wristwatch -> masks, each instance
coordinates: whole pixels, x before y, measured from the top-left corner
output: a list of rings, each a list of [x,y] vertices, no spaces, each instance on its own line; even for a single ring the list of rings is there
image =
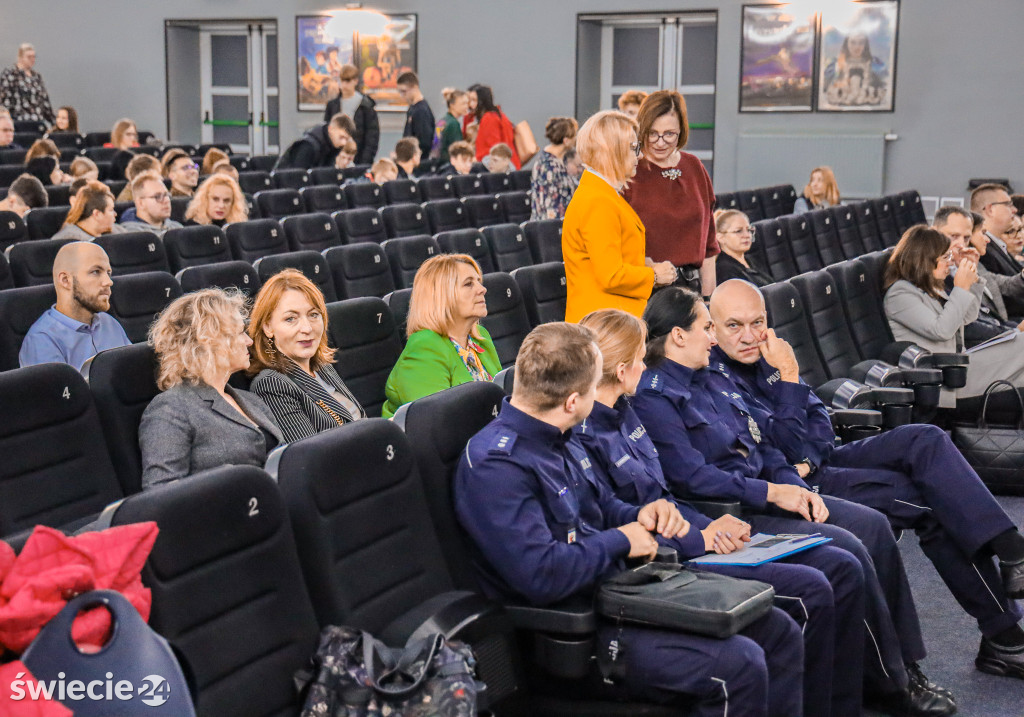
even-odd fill
[[[804,464],[808,467],[808,475],[811,475],[815,473],[818,467],[815,463],[808,458],[805,458],[795,464],[797,465]]]

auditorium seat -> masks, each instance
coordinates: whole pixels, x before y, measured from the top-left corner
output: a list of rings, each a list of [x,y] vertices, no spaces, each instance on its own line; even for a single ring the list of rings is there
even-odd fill
[[[251,262],[263,256],[290,251],[282,226],[274,219],[256,219],[226,225],[224,229],[232,254],[235,259]]]
[[[419,204],[423,201],[420,197],[416,181],[411,179],[397,179],[385,183],[382,186],[387,204],[391,205],[412,203]]]
[[[860,257],[867,271],[867,280],[872,283],[881,301],[885,296],[884,279],[885,269],[892,254],[893,250],[891,248],[880,251],[871,252]]]
[[[504,219],[502,208],[499,199],[492,195],[468,196],[462,200],[466,215],[470,225],[480,228],[503,223]]]
[[[110,162],[121,150],[115,147],[87,147],[82,152],[84,156],[96,162]]]
[[[111,131],[101,131],[99,132],[90,132],[85,134],[85,145],[88,147],[102,147],[103,145],[111,142]]]
[[[426,202],[434,200],[443,199],[454,198],[455,194],[450,177],[444,176],[433,176],[429,177],[424,177],[417,180],[417,187],[422,201]]]
[[[784,228],[798,273],[816,270],[822,268],[822,260],[819,254],[815,236],[807,214],[784,217],[778,220]]]
[[[192,197],[175,197],[171,196],[171,212],[170,219],[183,224],[186,220],[185,216],[187,212],[188,207],[192,200]]]
[[[451,177],[451,182],[455,197],[463,198],[471,196],[483,195],[488,193],[483,183],[481,174],[472,173],[464,175],[455,175]]]
[[[562,219],[544,219],[527,221],[521,225],[530,248],[534,263],[538,264],[555,261],[559,262],[563,261],[562,250]]]
[[[66,185],[47,185],[45,188],[48,198],[48,206],[70,205],[70,184]],[[118,192],[111,190],[116,198]]]
[[[116,199],[129,183],[123,179],[106,179],[104,182]],[[70,185],[67,185],[68,197],[70,194]],[[63,189],[65,185],[61,185],[60,189]],[[70,204],[70,201],[67,201],[66,203]]]
[[[882,240],[878,225],[875,218],[875,208],[870,200],[867,200],[850,205],[854,212],[862,242],[866,251],[871,252],[881,251],[886,248]]]
[[[337,296],[341,299],[348,299],[367,296],[380,297],[396,289],[387,257],[379,244],[365,242],[355,244],[333,247],[324,251],[323,255],[328,264]]]
[[[254,194],[261,191],[273,189],[273,184],[269,173],[265,171],[252,171],[239,171],[238,183],[243,192],[250,194]]]
[[[738,207],[748,218],[750,222],[760,221],[767,218],[764,213],[757,190],[743,190],[735,193]]]
[[[870,200],[875,212],[875,220],[878,226],[879,235],[885,247],[891,247],[895,246],[901,235],[897,226],[895,216],[895,209],[893,205],[893,201],[888,197],[882,197]]]
[[[202,225],[171,229],[164,234],[163,242],[171,272],[176,273],[189,266],[222,262],[232,259],[229,245],[222,229],[212,225]]]
[[[487,172],[479,175],[483,185],[484,191],[488,194],[497,194],[507,192],[515,191],[512,180],[511,173],[505,173]]]
[[[183,269],[176,275],[184,293],[188,293],[199,290],[214,287],[223,289],[236,288],[247,296],[254,297],[258,292],[260,285],[260,281],[255,269],[249,262],[241,260],[189,266]]]
[[[796,197],[795,191],[791,185],[777,185],[757,190],[765,219],[772,219],[792,213]]]
[[[716,204],[715,208],[724,210],[735,209],[740,209],[737,197],[735,193],[724,193],[715,195]]]
[[[30,210],[24,215],[23,219],[26,225],[29,239],[48,239],[58,232],[62,226],[71,208],[70,206],[54,206],[42,207]]]
[[[250,157],[250,166],[256,171],[269,172],[273,170],[279,158],[279,155],[254,155]]]
[[[502,223],[491,226],[486,226],[480,230],[490,246],[496,270],[500,272],[510,272],[519,267],[533,265],[533,258],[522,228],[517,224]]]
[[[256,260],[253,265],[259,277],[261,285],[266,283],[269,279],[285,269],[297,269],[311,281],[316,284],[323,294],[326,302],[335,301],[337,297],[334,288],[330,270],[323,255],[317,251],[311,250],[298,250],[286,253],[271,255]]]
[[[127,211],[130,209],[134,210],[135,205],[133,201],[115,201],[114,208],[118,221],[120,221]]]
[[[842,249],[832,209],[817,209],[803,215],[809,220],[814,240],[822,265],[826,266],[846,260]]]
[[[320,252],[333,246],[339,246],[341,241],[337,227],[329,214],[321,212],[302,214],[286,217],[281,221],[290,250],[295,251],[309,250]]]
[[[250,159],[248,156],[236,155],[232,155],[228,158],[230,163],[238,172],[247,171],[250,169]]]
[[[270,174],[273,186],[278,189],[291,189],[298,190],[310,185],[310,178],[307,170],[300,168],[293,168],[291,169],[274,169]]]
[[[915,190],[908,190],[891,197],[895,205],[895,219],[900,237],[908,229],[916,224],[928,223],[926,217],[919,193]]]
[[[861,359],[882,357],[886,347],[894,341],[885,315],[877,278],[869,275],[868,265],[859,258],[828,267],[828,271],[836,285],[851,333]]]
[[[302,200],[297,190],[290,188],[281,188],[255,192],[254,199],[261,217],[279,219],[283,217],[302,213],[304,209]]]
[[[131,342],[136,343],[146,341],[149,329],[158,314],[171,302],[182,295],[182,290],[177,280],[167,272],[158,270],[141,272],[117,277],[113,284],[110,302],[110,313],[121,325]]]
[[[471,227],[467,213],[461,201],[456,199],[426,201],[423,205],[427,218],[429,227],[432,234]]]
[[[340,185],[346,180],[342,170],[332,167],[315,167],[308,170],[308,186],[315,186],[332,185],[340,189]]]
[[[12,169],[17,169],[20,174],[24,170],[23,166],[16,167],[12,165],[24,165],[27,154],[27,149],[18,148],[16,149],[0,149],[0,165],[8,166]]]
[[[849,260],[854,259],[864,254],[866,250],[860,236],[855,210],[853,207],[840,205],[826,209],[831,215],[840,247],[845,258]]]
[[[386,233],[389,238],[427,234],[431,233],[423,209],[419,204],[408,203],[404,204],[393,204],[383,207],[380,211]]]
[[[16,213],[7,211],[0,211],[0,253],[4,252],[8,247],[18,242],[26,240],[28,237],[27,230],[23,221]]]
[[[15,288],[14,282],[9,263],[7,259],[6,254],[0,253],[0,290],[5,290]]]
[[[343,192],[349,206],[354,209],[362,208],[378,209],[386,204],[385,197],[380,185],[372,182],[357,182],[348,184],[343,187]]]
[[[344,180],[368,178],[367,176],[371,168],[371,164],[355,164],[344,168],[341,172]]]
[[[17,368],[19,364],[18,356],[24,337],[34,322],[56,302],[56,292],[52,282],[48,284],[0,291],[0,372]]]
[[[504,221],[519,224],[527,221],[531,218],[532,212],[530,194],[525,191],[512,191],[501,193],[497,195],[504,217]]]
[[[487,290],[486,299],[488,315],[480,321],[490,334],[503,368],[514,364],[521,343],[532,328],[523,301],[522,294],[515,280],[508,273],[496,272],[483,276],[483,284]]]
[[[522,293],[525,308],[531,323],[535,327],[541,323],[565,321],[567,288],[564,264],[560,261],[518,268],[511,273]]]
[[[73,531],[90,521],[109,503],[123,496],[106,447],[98,415],[88,386],[76,368],[62,363],[48,363],[0,373],[0,413],[4,418],[0,425],[0,480],[0,535],[7,536],[42,525]]]
[[[366,296],[327,304],[330,345],[337,349],[334,361],[335,368],[370,417],[379,417],[385,399],[385,383],[401,353],[403,344],[390,311],[382,298]]]
[[[23,287],[52,284],[52,271],[54,260],[61,247],[72,242],[72,239],[40,239],[40,240],[20,242],[9,247],[6,251],[14,281],[16,286]]]
[[[48,138],[60,149],[71,148],[79,150],[85,145],[85,138],[77,132],[59,131],[49,133]]]
[[[110,511],[113,526],[152,521],[158,524],[161,531],[143,570],[142,581],[152,592],[151,627],[168,640],[192,677],[196,712],[200,717],[281,717],[298,714],[303,703],[293,680],[295,672],[307,668],[318,644],[319,629],[303,579],[292,529],[277,484],[261,469],[250,466],[224,466],[130,496]]]
[[[421,265],[428,259],[441,253],[441,249],[435,239],[429,235],[416,235],[396,238],[387,240],[381,245],[387,257],[396,288],[411,288],[416,273]]]
[[[299,191],[306,212],[322,212],[331,213],[349,208],[341,187],[336,185],[320,185],[304,187]]]
[[[431,157],[421,158],[420,163],[413,170],[413,177],[427,176],[435,173],[438,167],[439,159]]]
[[[532,182],[532,169],[524,169],[522,170],[516,170],[508,173],[512,180],[512,188],[516,191],[530,191]]]
[[[399,335],[404,344],[406,336],[407,321],[412,292],[411,288],[398,289],[384,296],[383,299],[391,312]]]
[[[791,251],[785,225],[783,224],[784,218],[767,220],[756,223],[756,241],[762,244],[764,260],[764,265],[775,280],[780,281],[799,273]]]
[[[465,254],[471,256],[479,265],[483,274],[491,273],[496,270],[489,242],[479,229],[469,228],[448,231],[437,233],[435,237],[442,251],[448,253]]]
[[[381,243],[388,238],[381,217],[377,210],[370,208],[356,208],[332,213],[343,244],[351,244],[367,242]]]
[[[11,164],[3,163],[3,159],[0,157],[0,187],[7,188],[21,175],[26,172],[23,163]],[[24,153],[24,150],[15,150],[18,152]],[[5,150],[8,152],[13,150]],[[2,153],[4,150],[0,150]]]
[[[146,272],[166,272],[170,270],[164,245],[160,237],[149,231],[135,231],[122,233],[101,235],[95,239],[94,243],[104,249],[109,259],[113,276]]]

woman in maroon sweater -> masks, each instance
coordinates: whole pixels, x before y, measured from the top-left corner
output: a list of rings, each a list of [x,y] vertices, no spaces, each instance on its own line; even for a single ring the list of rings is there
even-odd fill
[[[688,140],[688,125],[685,101],[679,92],[664,90],[650,94],[643,103],[637,118],[643,155],[638,164],[635,176],[622,194],[641,219],[646,229],[646,255],[652,262],[669,261],[679,269],[677,285],[689,287],[707,298],[716,286],[715,257],[720,251],[713,222],[714,192],[710,178],[700,160],[682,150]]]

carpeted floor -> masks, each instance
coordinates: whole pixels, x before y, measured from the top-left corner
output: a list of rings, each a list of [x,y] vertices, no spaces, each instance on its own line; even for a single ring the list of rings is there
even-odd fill
[[[906,532],[901,541],[901,548],[921,621],[928,657],[922,664],[924,671],[934,682],[951,690],[957,699],[959,716],[967,717],[1024,717],[1024,681],[984,674],[975,669],[974,662],[980,639],[976,624],[956,603],[921,550],[914,533]],[[1000,497],[1000,502],[1017,525],[1024,525],[1024,498]],[[874,717],[879,713],[866,710],[864,714]]]

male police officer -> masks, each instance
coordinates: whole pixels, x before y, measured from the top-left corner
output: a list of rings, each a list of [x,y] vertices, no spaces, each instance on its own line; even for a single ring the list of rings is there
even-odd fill
[[[735,279],[719,286],[710,303],[719,345],[712,351],[711,368],[730,377],[740,390],[769,441],[782,451],[804,477],[821,492],[865,504],[887,515],[895,529],[914,528],[919,534],[921,546],[961,606],[977,620],[983,635],[975,666],[987,673],[1024,678],[1024,633],[1018,624],[1022,614],[1012,597],[1024,597],[1024,538],[941,428],[923,423],[904,426],[834,449],[834,434],[825,406],[799,378],[799,367],[791,347],[767,327],[764,299],[753,285]],[[1001,559],[1001,580],[992,562],[993,553]]]
[[[549,323],[535,328],[525,340],[518,355],[514,393],[495,420],[469,441],[457,471],[454,487],[455,511],[476,547],[475,565],[485,594],[501,599],[543,606],[579,594],[589,595],[605,579],[622,570],[625,557],[650,557],[658,550],[652,531],[669,538],[688,532],[689,526],[673,506],[663,499],[638,508],[619,501],[593,477],[585,451],[574,441],[570,429],[588,416],[594,403],[602,358],[589,330],[565,323]],[[617,695],[660,702],[687,703],[699,717],[730,713],[748,715],[792,715],[801,713],[803,651],[798,628],[788,616],[775,609],[736,636],[721,640],[649,628],[606,625],[599,630],[599,649],[622,664],[624,677],[613,686]]]

